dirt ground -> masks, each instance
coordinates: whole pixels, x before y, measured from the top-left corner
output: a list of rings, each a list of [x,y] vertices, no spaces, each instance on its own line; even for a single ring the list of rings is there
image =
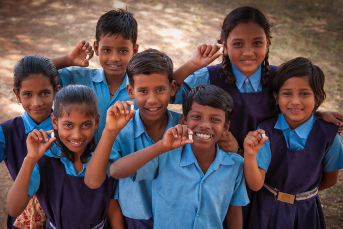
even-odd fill
[[[214,43],[219,38],[221,22],[232,9],[244,5],[252,5],[263,10],[274,25],[272,32],[273,39],[270,49],[270,64],[278,65],[285,61],[298,56],[304,56],[310,58],[322,68],[327,76],[326,87],[327,98],[321,109],[343,112],[343,74],[343,18],[342,0],[324,1],[318,1],[304,0],[300,1],[264,0],[256,1],[234,0],[230,1],[224,0],[176,0],[172,1],[162,0],[123,1],[103,0],[92,1],[88,0],[63,0],[59,1],[45,0],[0,0],[0,122],[22,114],[23,110],[16,102],[12,89],[13,65],[25,55],[36,54],[48,57],[53,57],[67,54],[82,38],[93,43],[95,35],[95,26],[98,18],[105,12],[115,8],[126,8],[134,14],[139,26],[138,42],[141,51],[147,48],[156,48],[165,52],[173,59],[175,69],[190,58],[196,46],[201,43]],[[320,193],[328,228],[343,228],[343,173],[341,170],[338,183],[333,187]],[[5,228],[6,222],[6,194],[13,183],[3,162],[0,165],[0,222],[0,228]],[[90,68],[96,68],[101,67],[96,57],[91,60]]]

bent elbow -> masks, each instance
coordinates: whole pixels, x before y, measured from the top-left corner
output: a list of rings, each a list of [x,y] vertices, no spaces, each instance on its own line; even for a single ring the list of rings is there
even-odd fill
[[[91,189],[96,189],[100,187],[103,182],[96,182],[92,181],[92,179],[88,177],[85,176],[84,181],[87,186]]]

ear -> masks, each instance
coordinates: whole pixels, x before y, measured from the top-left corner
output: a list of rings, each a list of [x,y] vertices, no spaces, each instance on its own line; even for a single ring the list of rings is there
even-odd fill
[[[137,54],[139,49],[139,45],[137,44],[136,44],[133,49],[133,55],[136,55]]]
[[[273,95],[276,101],[276,104],[278,104],[278,94],[275,92],[273,92]]]
[[[56,119],[53,113],[51,113],[52,124],[54,129],[57,130],[58,128],[57,120]]]
[[[229,130],[230,124],[230,120],[228,123],[224,125],[223,130],[223,132],[225,132]]]
[[[266,55],[267,55],[269,48],[270,42],[270,38],[267,38],[267,42],[266,51]]]
[[[14,87],[13,89],[14,94],[15,93],[17,101],[19,102],[17,103],[21,103],[20,95],[19,94],[19,90],[16,90]]]
[[[99,52],[98,48],[99,50],[98,42],[96,41],[94,41],[93,48],[94,46],[94,51],[97,56],[99,56]]]
[[[57,85],[55,94],[55,96],[57,92],[61,89],[61,85]]]
[[[226,55],[227,55],[228,51],[227,52],[227,47],[226,43],[223,38],[221,38],[221,42],[223,46],[223,54]]]
[[[134,99],[134,88],[129,84],[127,84],[126,89],[127,89],[127,93],[128,93],[130,99]]]
[[[95,121],[95,129],[98,129],[100,121],[100,116],[101,116],[99,113]]]
[[[177,89],[176,91],[177,86],[177,82],[174,80],[172,80],[171,85],[171,91],[170,96],[175,96]]]
[[[185,125],[186,125],[186,120],[184,114],[182,114],[180,120],[180,124]]]

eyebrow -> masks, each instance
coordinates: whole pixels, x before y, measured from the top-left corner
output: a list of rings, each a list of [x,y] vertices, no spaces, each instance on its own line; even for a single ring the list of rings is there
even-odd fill
[[[232,41],[244,41],[244,39],[238,38],[233,38]],[[265,38],[262,36],[260,37],[253,38],[253,40],[259,40]]]
[[[115,48],[112,46],[104,45],[102,46],[100,47],[102,48]],[[121,47],[117,48],[119,49],[129,49],[129,47],[127,46],[123,46]]]
[[[25,90],[21,91],[21,93],[33,92],[31,91],[33,90]],[[49,92],[53,90],[48,89],[44,89],[39,92],[48,91],[49,91]]]
[[[299,90],[313,90],[310,88],[299,88]],[[292,90],[292,88],[286,88],[284,89],[279,90],[281,91],[288,90]]]

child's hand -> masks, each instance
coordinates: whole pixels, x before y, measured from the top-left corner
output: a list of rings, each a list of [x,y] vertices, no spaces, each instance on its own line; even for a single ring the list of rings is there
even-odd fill
[[[218,52],[223,45],[215,44],[209,45],[205,44],[201,44],[199,45],[198,45],[191,59],[191,62],[195,65],[199,66],[199,69],[205,67],[211,63],[220,56],[223,55],[222,52]]]
[[[238,143],[236,139],[229,130],[223,133],[223,134],[217,143],[220,149],[226,152],[232,152],[236,153],[237,152],[239,147]]]
[[[250,131],[244,140],[243,146],[244,148],[244,154],[250,155],[252,156],[257,154],[257,153],[265,142],[268,140],[268,137],[261,138],[261,136],[260,135],[265,133],[265,131],[261,129],[257,129],[259,130],[251,131]]]
[[[339,112],[325,111],[316,111],[316,116],[318,116],[324,121],[335,124],[339,126],[338,131],[338,133],[342,133],[343,129],[343,114]]]
[[[134,105],[134,101],[117,101],[114,105],[110,107],[107,111],[106,125],[105,128],[110,131],[120,131],[130,120],[133,116],[134,114],[134,110],[130,110],[130,105]]]
[[[193,143],[193,140],[187,139],[187,135],[193,135],[193,134],[192,130],[188,129],[186,125],[180,125],[180,124],[173,127],[169,128],[165,134],[162,140],[162,145],[170,150],[178,148],[183,146],[189,143]]]
[[[72,51],[72,52],[68,54],[69,59],[71,62],[70,66],[75,66],[88,67],[89,65],[89,60],[86,59],[86,58],[88,54],[90,60],[93,57],[94,53],[94,51],[92,50],[92,46],[88,45],[90,44],[84,40],[82,40]]]
[[[54,131],[52,130],[46,132],[42,129],[38,131],[39,130],[34,129],[31,133],[28,134],[27,141],[26,141],[28,153],[27,152],[27,157],[32,159],[37,162],[44,154],[50,145],[54,142],[56,138],[55,137],[48,139],[48,135],[52,133]],[[42,141],[45,140],[45,142]]]

